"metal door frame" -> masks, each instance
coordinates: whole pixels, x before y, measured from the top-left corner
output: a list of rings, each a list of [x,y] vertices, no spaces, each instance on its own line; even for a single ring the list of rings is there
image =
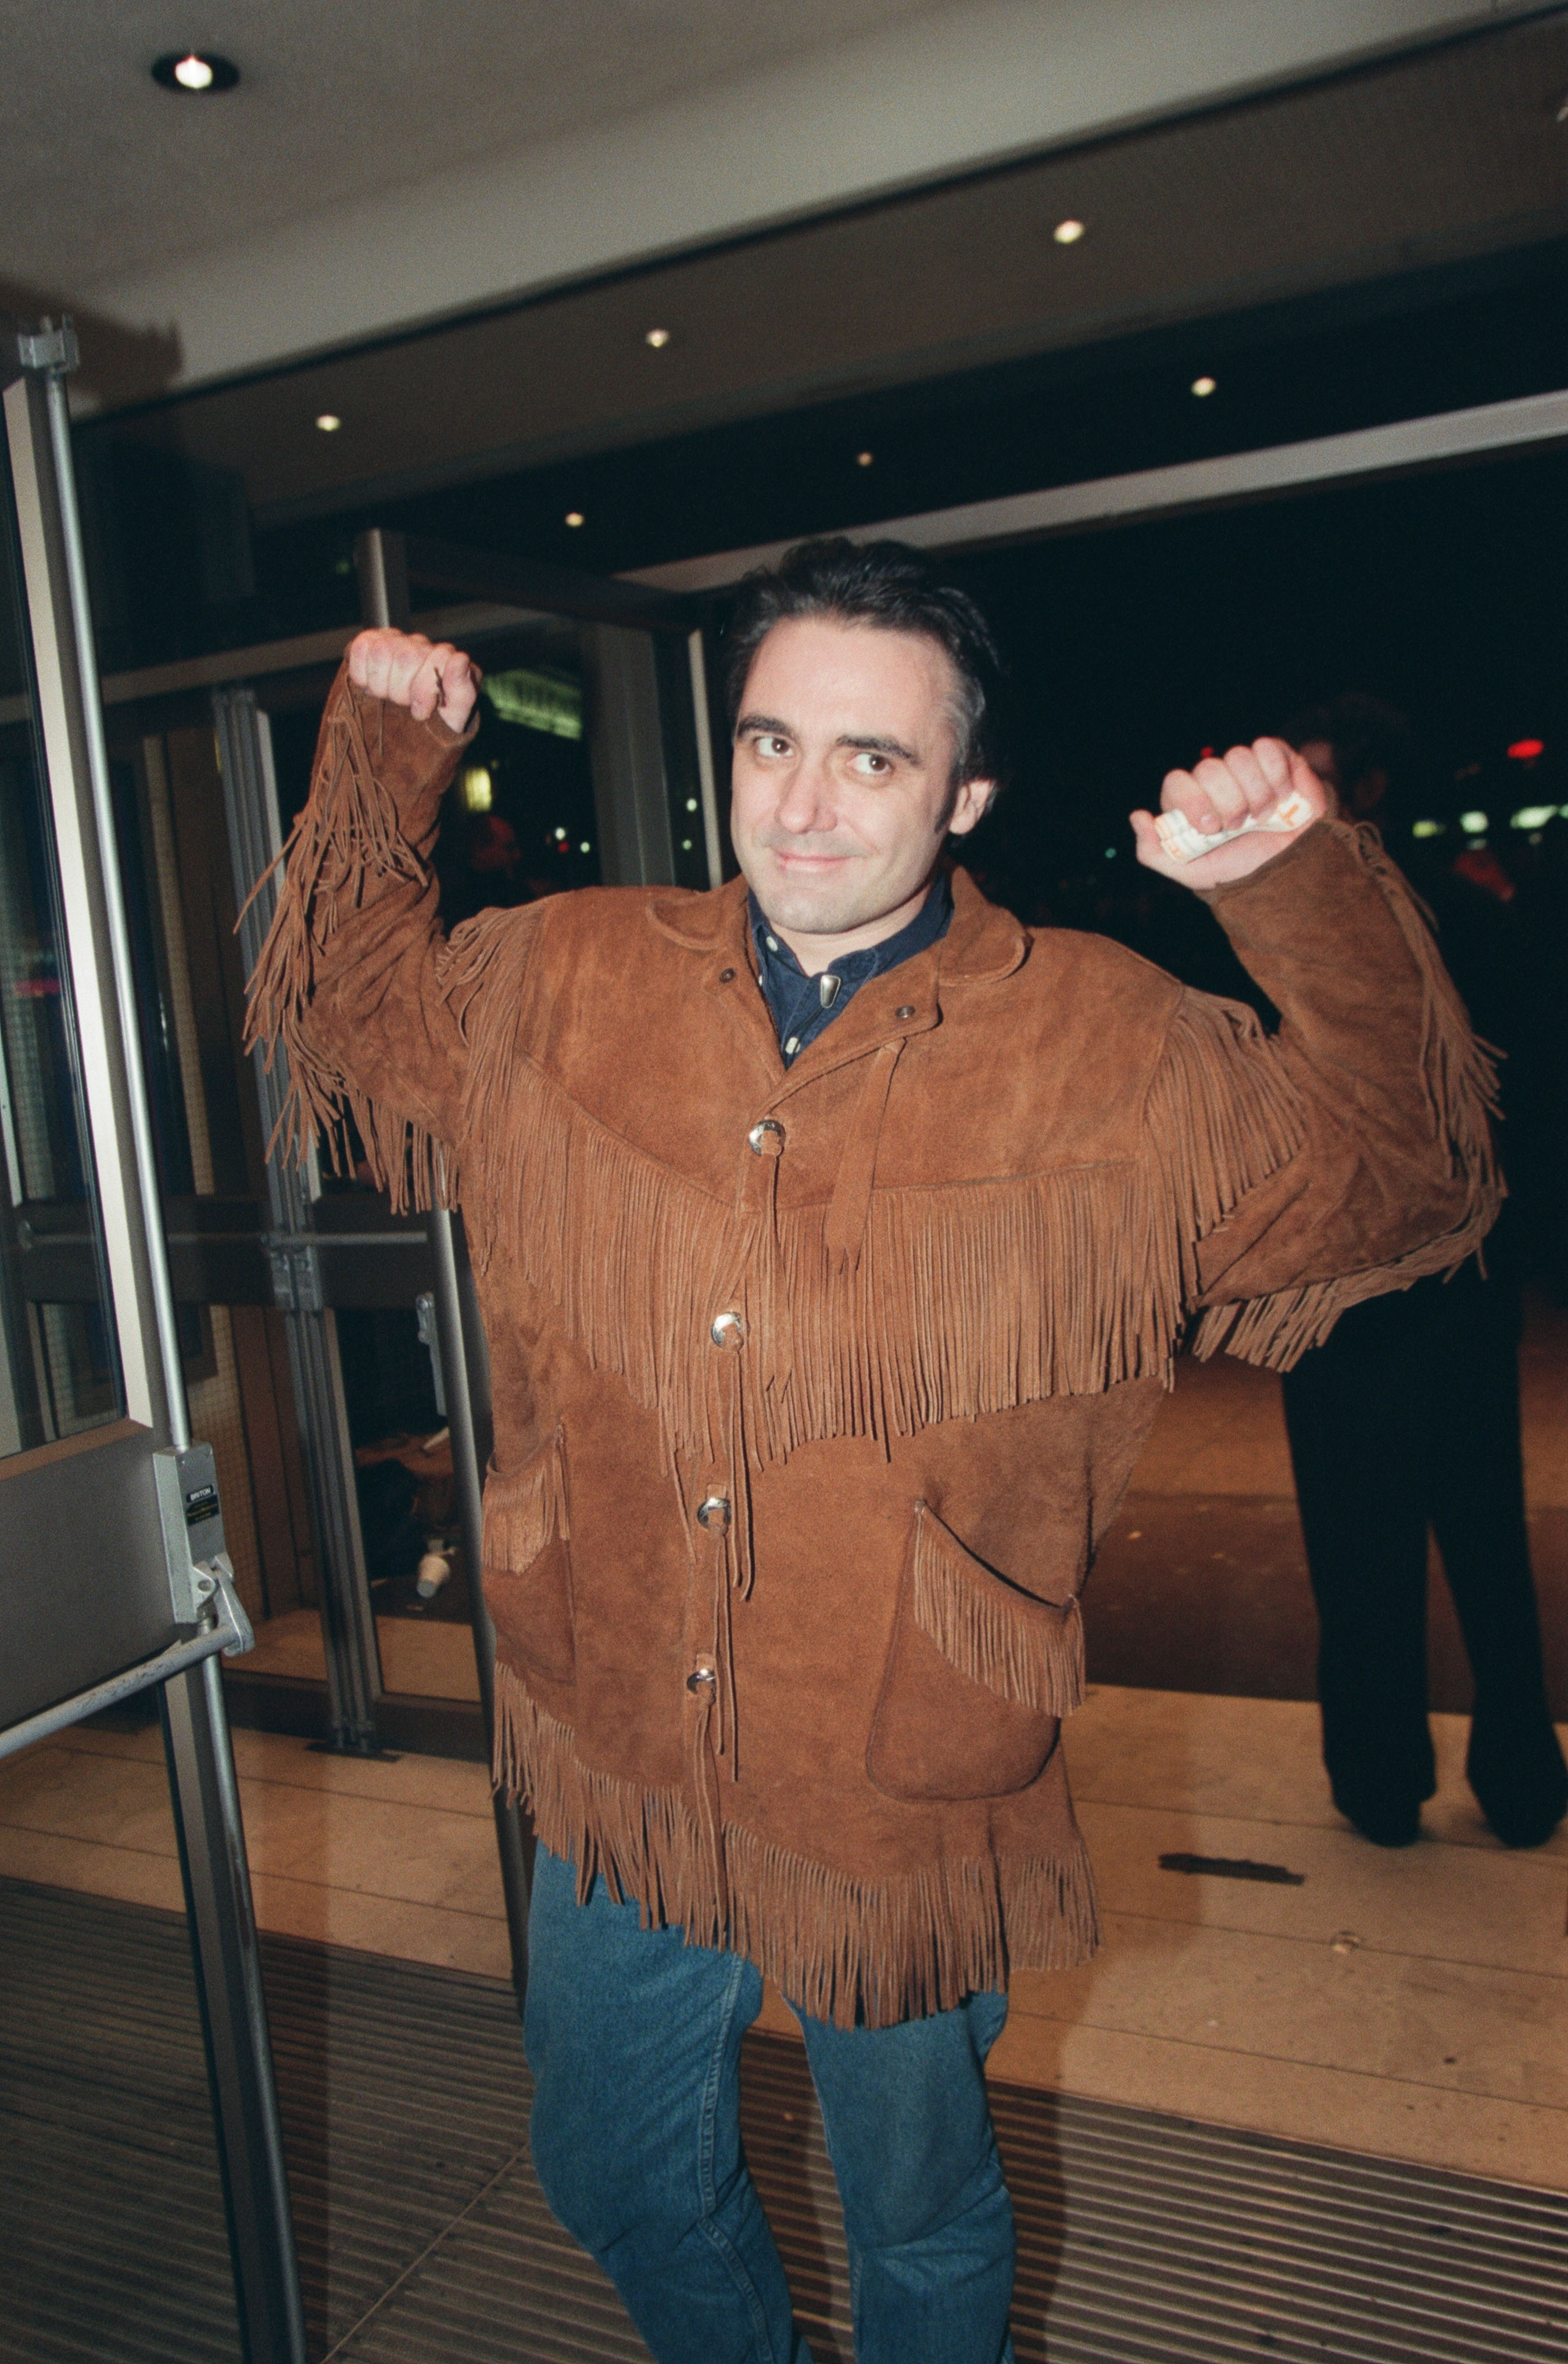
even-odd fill
[[[160,1205],[154,1143],[145,1091],[65,396],[76,344],[68,321],[30,329],[8,322],[1,360],[6,451],[23,541],[25,624],[30,633],[72,981],[128,1419],[28,1458],[28,1493],[51,1482],[68,1502],[95,1451],[128,1445],[133,1456],[192,1445]],[[243,1641],[238,1601],[225,1598],[226,1617],[200,1610],[182,1634],[171,1591],[174,1645],[0,1734],[0,1748],[16,1748],[140,1689],[158,1688],[244,2357],[252,2364],[305,2364],[304,2322],[242,1824],[217,1654]],[[33,1556],[60,1615],[70,1613],[69,1571],[46,1553]],[[157,1518],[151,1482],[146,1507]]]

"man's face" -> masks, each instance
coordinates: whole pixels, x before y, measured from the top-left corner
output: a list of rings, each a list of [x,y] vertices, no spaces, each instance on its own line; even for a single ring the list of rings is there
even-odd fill
[[[796,619],[775,625],[757,651],[745,688],[734,749],[732,831],[737,858],[763,911],[786,938],[829,939],[827,957],[876,942],[914,916],[947,832],[967,833],[981,817],[992,787],[988,780],[952,785],[958,676],[944,648],[921,635],[823,619]]]

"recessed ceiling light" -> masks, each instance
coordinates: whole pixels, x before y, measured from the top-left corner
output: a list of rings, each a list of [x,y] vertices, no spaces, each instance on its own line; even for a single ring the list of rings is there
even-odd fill
[[[1057,224],[1052,233],[1055,242],[1065,246],[1078,242],[1085,234],[1085,223],[1069,217]]]
[[[644,341],[650,347],[655,350],[661,350],[671,342],[671,333],[667,328],[655,327],[645,332]]]
[[[1204,375],[1197,378],[1192,383],[1191,391],[1193,396],[1202,398],[1210,396],[1216,390],[1217,382],[1213,376]]]
[[[868,468],[874,463],[875,453],[868,450],[859,452],[857,455],[857,464],[863,468]]]
[[[566,513],[565,522],[568,528],[581,528],[585,523],[585,517],[583,512],[574,509]]]
[[[334,433],[340,429],[342,423],[340,417],[328,411],[317,416],[314,423],[319,429],[324,433]]]
[[[169,52],[157,58],[151,70],[153,80],[165,89],[184,95],[214,95],[232,89],[240,80],[239,69],[230,61],[216,54],[192,50]]]

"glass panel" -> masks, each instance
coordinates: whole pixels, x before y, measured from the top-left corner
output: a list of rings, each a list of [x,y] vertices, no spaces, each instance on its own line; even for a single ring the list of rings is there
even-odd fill
[[[123,1409],[84,1101],[13,501],[7,474],[0,519],[0,1143],[4,1154],[0,1193],[0,1454],[15,1454],[114,1420]]]
[[[458,1533],[447,1423],[436,1402],[430,1353],[420,1340],[411,1293],[408,1306],[339,1307],[334,1322],[364,1546],[387,1692],[465,1701],[477,1699],[467,1577]],[[486,908],[510,907],[602,880],[580,628],[571,620],[541,618],[514,633],[484,641],[474,652],[486,670],[479,726],[444,801],[434,863],[447,929]],[[266,698],[282,825],[286,834],[308,793],[325,685],[300,681],[294,695],[273,685]],[[321,1650],[313,1611],[277,1618],[252,1662],[290,1672],[317,1672]],[[363,1171],[336,1176],[323,1166],[321,1188],[328,1198],[364,1197],[367,1228],[384,1218],[384,1204]]]

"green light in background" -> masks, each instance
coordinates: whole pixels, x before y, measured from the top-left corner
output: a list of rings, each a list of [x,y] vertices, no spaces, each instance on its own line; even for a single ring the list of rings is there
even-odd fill
[[[483,693],[500,720],[569,740],[580,740],[583,734],[581,685],[568,675],[535,669],[521,668],[489,675],[483,684]]]

